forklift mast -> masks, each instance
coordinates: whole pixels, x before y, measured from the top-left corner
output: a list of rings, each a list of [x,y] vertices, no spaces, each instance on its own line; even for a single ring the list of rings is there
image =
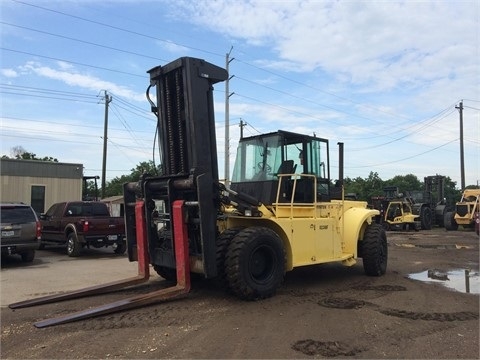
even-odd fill
[[[228,75],[227,71],[203,60],[189,57],[182,57],[164,66],[155,67],[148,71],[150,75],[150,85],[147,90],[147,97],[157,118],[157,129],[159,141],[159,149],[162,173],[157,176],[145,174],[139,182],[124,184],[124,198],[126,206],[126,228],[128,251],[130,261],[136,261],[136,221],[134,204],[139,198],[145,202],[145,215],[148,251],[151,263],[159,273],[175,269],[174,229],[173,206],[175,201],[180,200],[185,202],[190,255],[198,258],[199,270],[207,277],[214,277],[216,273],[215,256],[216,218],[220,202],[218,187],[218,172],[213,97],[213,84],[227,79]],[[156,87],[156,103],[150,99],[150,92],[151,87]]]

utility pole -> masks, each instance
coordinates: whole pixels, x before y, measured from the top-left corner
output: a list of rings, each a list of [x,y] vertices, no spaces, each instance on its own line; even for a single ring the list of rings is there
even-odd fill
[[[229,80],[234,76],[229,76],[225,83],[225,165],[224,163],[225,171],[225,184],[228,188],[229,182],[229,175],[230,171],[229,166],[230,161],[229,152],[230,145],[229,140],[229,99],[232,94],[229,93]],[[235,59],[233,58],[229,59],[231,51],[233,50],[233,45],[230,50],[226,55],[226,67],[227,75],[229,72],[229,63]]]
[[[461,178],[461,190],[463,191],[465,188],[465,178],[464,157],[464,151],[463,130],[463,101],[460,101],[459,105],[454,107],[459,110],[460,126],[460,156]]]
[[[244,120],[240,118],[240,125],[239,123],[240,129],[240,139],[243,139],[243,128],[248,124],[242,121]]]
[[[108,116],[108,112],[109,104],[112,100],[112,97],[108,94],[106,90],[103,92],[105,93],[104,97],[105,105],[104,126],[103,151],[102,177],[101,190],[102,198],[105,198],[106,178],[106,168],[107,148]]]

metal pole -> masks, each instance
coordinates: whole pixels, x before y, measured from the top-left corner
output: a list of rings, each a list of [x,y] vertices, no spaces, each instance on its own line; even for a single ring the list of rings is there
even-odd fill
[[[455,107],[459,110],[460,118],[460,157],[461,177],[461,190],[463,191],[465,188],[465,178],[464,157],[464,151],[463,130],[463,101],[460,101],[459,105]]]
[[[109,104],[112,100],[112,96],[108,95],[106,89],[104,98],[105,102],[104,128],[103,148],[103,152],[102,175],[102,185],[101,183],[102,191],[102,198],[105,198],[106,178],[106,168],[107,148],[107,144],[108,122],[108,110]]]
[[[229,80],[234,76],[229,76],[225,82],[225,161],[224,166],[225,186],[229,186],[229,175],[230,171],[229,166],[230,161],[229,150],[230,145],[229,140],[229,98],[231,94],[229,92]],[[229,64],[233,59],[229,59],[230,54],[233,48],[233,45],[230,50],[226,55],[226,70],[229,74]]]
[[[465,281],[466,293],[470,293],[470,284],[469,279],[470,277],[469,273],[470,273],[469,269],[465,269]]]

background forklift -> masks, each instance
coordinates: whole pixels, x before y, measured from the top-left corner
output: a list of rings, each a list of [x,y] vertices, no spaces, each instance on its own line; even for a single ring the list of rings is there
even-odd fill
[[[371,207],[375,209],[379,210],[380,214],[376,218],[376,222],[382,225],[385,230],[403,230],[407,231],[412,230],[418,231],[421,227],[420,215],[414,213],[413,208],[414,203],[412,199],[401,194],[396,186],[384,187],[384,196],[373,197],[371,201]]]
[[[457,202],[455,206],[455,211],[449,211],[445,213],[444,221],[446,230],[457,230],[459,225],[468,229],[472,228],[478,229],[478,221],[480,210],[480,189],[465,189],[462,194],[461,200]]]
[[[445,214],[448,210],[445,195],[445,176],[440,175],[436,175],[424,177],[424,191],[408,191],[407,193],[410,199],[412,199],[412,210],[414,214],[420,216],[421,230],[430,230],[435,225],[440,227],[444,227],[444,220]]]
[[[367,208],[366,202],[344,200],[343,195],[343,144],[339,143],[340,174],[336,186],[332,186],[330,178],[329,142],[325,139],[282,131],[240,139],[231,185],[227,188],[219,182],[213,104],[213,84],[229,78],[225,70],[200,59],[183,57],[168,64],[151,69],[147,96],[158,119],[157,127],[162,174],[144,174],[139,182],[124,184],[125,220],[129,260],[139,263],[138,277],[62,294],[11,304],[11,309],[99,293],[148,281],[150,264],[158,274],[177,285],[57,318],[37,322],[34,326],[43,327],[172,299],[189,293],[191,272],[213,280],[241,299],[256,300],[272,296],[283,281],[285,272],[301,266],[340,262],[347,266],[354,266],[359,258],[363,258],[364,272],[371,277],[385,274],[387,263],[387,241],[384,229],[373,220],[379,211]],[[156,87],[156,102],[149,97],[151,87]]]

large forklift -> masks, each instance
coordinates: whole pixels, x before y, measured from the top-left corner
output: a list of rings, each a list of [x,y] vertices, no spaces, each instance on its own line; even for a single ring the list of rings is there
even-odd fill
[[[371,207],[375,209],[379,210],[380,214],[375,217],[376,222],[382,225],[385,230],[395,230],[406,231],[413,230],[418,231],[421,227],[420,215],[416,214],[413,209],[414,202],[410,197],[406,197],[403,193],[400,193],[398,187],[394,186],[384,187],[384,195],[380,196],[372,197],[371,202]]]
[[[387,265],[387,242],[385,230],[373,220],[379,211],[367,208],[367,202],[345,200],[343,193],[343,144],[339,143],[339,180],[333,185],[330,178],[329,141],[322,138],[281,131],[240,139],[230,187],[221,183],[218,176],[213,97],[213,85],[228,78],[226,70],[200,59],[183,57],[165,65],[151,69],[147,97],[158,120],[157,126],[162,173],[158,175],[145,173],[139,181],[124,185],[125,219],[129,261],[138,261],[138,276],[129,279],[58,295],[11,304],[11,309],[89,295],[148,281],[150,265],[161,276],[176,285],[170,287],[61,317],[37,322],[35,326],[44,327],[168,300],[186,295],[190,290],[192,274],[211,279],[241,299],[256,300],[273,296],[283,280],[285,272],[301,266],[338,262],[351,267],[362,257],[364,272],[370,276],[384,275]],[[150,94],[150,88],[156,88],[156,100]]]
[[[431,230],[432,226],[435,225],[440,227],[444,227],[444,217],[448,209],[445,196],[445,176],[440,175],[436,175],[424,177],[424,191],[407,191],[409,198],[413,200],[412,209],[414,214],[420,216],[421,230]]]

